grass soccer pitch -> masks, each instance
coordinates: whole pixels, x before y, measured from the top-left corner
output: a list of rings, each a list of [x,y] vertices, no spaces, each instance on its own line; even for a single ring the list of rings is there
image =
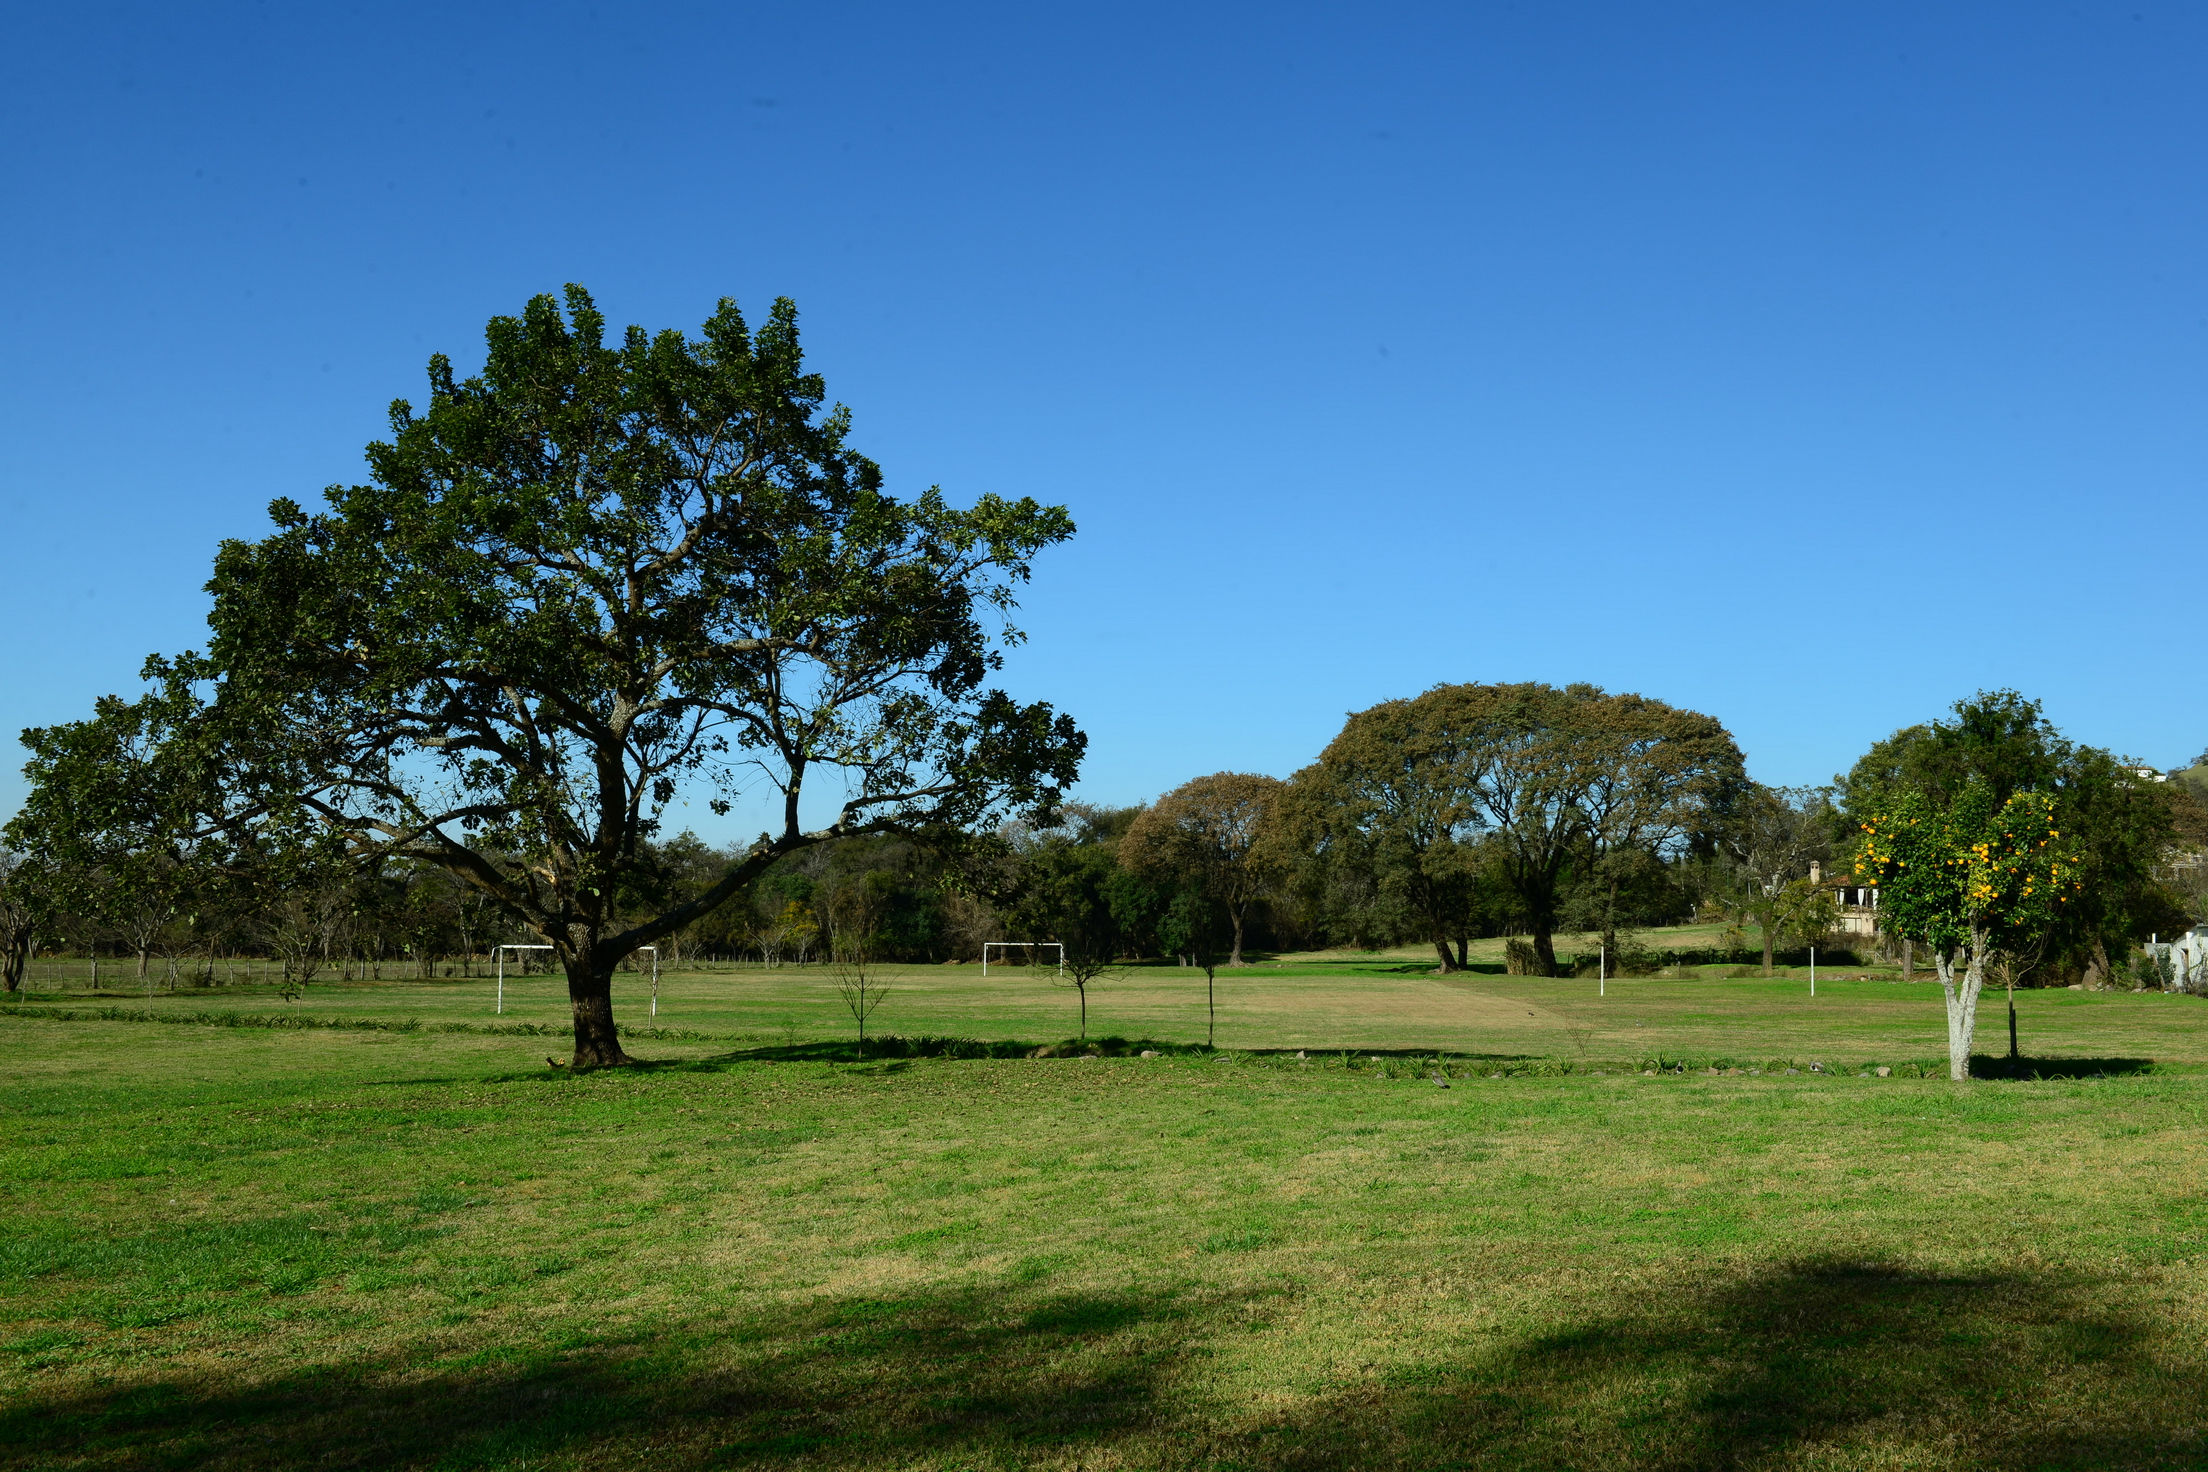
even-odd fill
[[[1855,970],[1746,980],[1433,978],[1411,957],[1310,957],[1220,976],[1219,1056],[1168,1045],[1157,1058],[856,1058],[830,983],[813,970],[685,972],[663,978],[661,1027],[651,1027],[642,976],[616,985],[637,1068],[569,1076],[554,981],[516,982],[499,1017],[483,979],[313,988],[298,1004],[247,989],[94,997],[45,990],[1,1011],[0,1465],[47,1468],[981,1468],[2196,1467],[2208,1465],[2207,1003],[2135,994],[2019,993],[2024,1078],[1917,1078],[1945,1048],[1938,989]],[[1073,1032],[1074,1002],[1034,969],[898,971],[881,1031],[1045,1042]],[[1090,1035],[1202,1041],[1202,976],[1146,971],[1092,988]],[[1982,1009],[1981,1051],[2007,1048],[1999,995]]]

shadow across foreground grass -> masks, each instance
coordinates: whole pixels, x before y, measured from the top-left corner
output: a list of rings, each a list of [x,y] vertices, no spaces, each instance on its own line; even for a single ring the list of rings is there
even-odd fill
[[[464,1468],[521,1465],[937,1467],[1059,1465],[1226,1469],[1630,1466],[1662,1468],[1885,1464],[1996,1468],[2200,1466],[2208,1395],[2180,1347],[2149,1336],[2127,1307],[2140,1285],[2035,1273],[1921,1274],[1895,1264],[1809,1261],[1665,1285],[1643,1309],[1406,1348],[1398,1362],[1302,1388],[1282,1410],[1258,1411],[1207,1388],[1206,1339],[1297,1311],[1308,1291],[1284,1284],[1229,1292],[1053,1293],[1014,1280],[889,1297],[849,1297],[739,1322],[694,1322],[533,1348],[337,1365],[242,1386],[177,1379],[19,1403],[0,1419],[0,1447],[17,1463],[104,1468],[180,1465]]]
[[[1507,1344],[1484,1363],[1421,1366],[1358,1397],[1333,1397],[1248,1439],[1240,1465],[1728,1468],[1780,1464],[1906,1464],[1990,1468],[2199,1466],[2208,1449],[2200,1435],[2208,1398],[2182,1351],[2153,1343],[2112,1285],[2086,1278],[2003,1273],[1978,1276],[1922,1275],[1892,1264],[1811,1261],[1770,1267],[1733,1281],[1701,1285],[1627,1315],[1587,1319]]]
[[[1981,1079],[2074,1080],[2107,1077],[2148,1075],[2158,1071],[2155,1060],[2132,1057],[2087,1057],[2053,1058],[2025,1055],[2013,1060],[2004,1055],[1976,1054],[1971,1061],[1972,1077]]]

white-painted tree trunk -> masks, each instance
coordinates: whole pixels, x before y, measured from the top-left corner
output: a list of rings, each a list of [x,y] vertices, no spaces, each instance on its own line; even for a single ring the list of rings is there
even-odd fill
[[[1960,986],[1955,978],[1957,951],[1943,948],[1935,951],[1937,970],[1947,1009],[1951,1081],[1967,1081],[1970,1077],[1970,1059],[1975,1029],[1976,1011],[1984,983],[1987,952],[1987,933],[1984,927],[1973,925],[1971,943],[1964,950],[1967,954]]]

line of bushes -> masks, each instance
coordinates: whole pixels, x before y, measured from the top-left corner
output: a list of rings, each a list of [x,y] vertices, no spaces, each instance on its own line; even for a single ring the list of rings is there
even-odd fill
[[[1037,1059],[1094,1057],[1107,1058],[1138,1056],[1146,1052],[1161,1056],[1219,1056],[1202,1045],[1116,1037],[1038,1044],[1022,1040],[987,1040],[950,1036],[923,1035],[904,1037],[892,1034],[869,1038],[862,1046],[849,1038],[746,1049],[740,1057],[765,1061],[891,1061],[926,1058],[967,1059]]]

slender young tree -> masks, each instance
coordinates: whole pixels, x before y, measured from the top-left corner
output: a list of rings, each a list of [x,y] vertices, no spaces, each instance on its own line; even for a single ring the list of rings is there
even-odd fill
[[[1184,955],[1205,974],[1207,1009],[1207,1050],[1216,1046],[1216,972],[1220,964],[1224,906],[1201,886],[1186,886],[1175,893],[1160,924],[1161,935],[1176,952]]]
[[[1061,832],[1046,835],[1022,856],[1021,871],[1008,911],[1015,930],[1030,938],[1054,941],[1061,946],[1065,983],[1078,993],[1081,1038],[1085,1042],[1087,988],[1112,973],[1123,941],[1123,927],[1112,905],[1112,879],[1118,871],[1111,849],[1103,843],[1079,841],[1078,836]]]
[[[1802,927],[1796,923],[1814,898],[1804,880],[1810,863],[1831,858],[1830,804],[1827,790],[1812,788],[1769,788],[1756,784],[1743,791],[1729,809],[1720,842],[1721,852],[1731,863],[1730,884],[1724,897],[1727,910],[1738,920],[1752,921],[1761,932],[1764,976],[1772,976],[1779,937]]]
[[[399,857],[441,866],[552,946],[568,977],[578,1067],[627,1062],[612,1023],[611,976],[619,959],[709,913],[788,853],[835,836],[875,831],[965,831],[1022,810],[1046,814],[1075,775],[1085,739],[1068,718],[985,687],[1017,631],[1002,623],[1035,555],[1073,532],[1064,509],[990,497],[959,511],[934,489],[902,502],[884,492],[879,468],[846,444],[849,415],[802,366],[794,306],[780,300],[756,333],[726,300],[696,338],[633,328],[612,344],[590,296],[573,286],[490,323],[484,371],[463,380],[442,355],[431,360],[427,411],[394,404],[390,440],[369,446],[370,483],[330,488],[319,514],[279,499],[270,537],[224,544],[216,560],[207,650],[149,663],[150,695],[105,707],[93,721],[32,733],[30,832],[90,834],[106,850],[191,845],[279,850],[322,837],[364,866]],[[746,792],[767,795],[779,816],[702,891],[647,915],[622,915],[616,902],[677,791],[704,789],[721,813]],[[102,763],[104,726],[134,732],[133,761]],[[818,777],[833,795],[825,824],[803,821]]]
[[[884,910],[881,893],[860,881],[841,888],[829,903],[832,927],[829,944],[829,969],[839,996],[857,1025],[859,1055],[863,1060],[867,1039],[867,1020],[889,993],[886,978],[873,966]]]
[[[1855,872],[1880,888],[1880,919],[1891,931],[1927,945],[1933,954],[1946,1005],[1951,1080],[1968,1080],[1978,1001],[1995,950],[2016,954],[2032,946],[2082,894],[2080,844],[2060,829],[2052,795],[2022,791],[1997,804],[1991,785],[1976,781],[1943,803],[1917,787],[1891,791],[1880,811],[1862,822]]]

